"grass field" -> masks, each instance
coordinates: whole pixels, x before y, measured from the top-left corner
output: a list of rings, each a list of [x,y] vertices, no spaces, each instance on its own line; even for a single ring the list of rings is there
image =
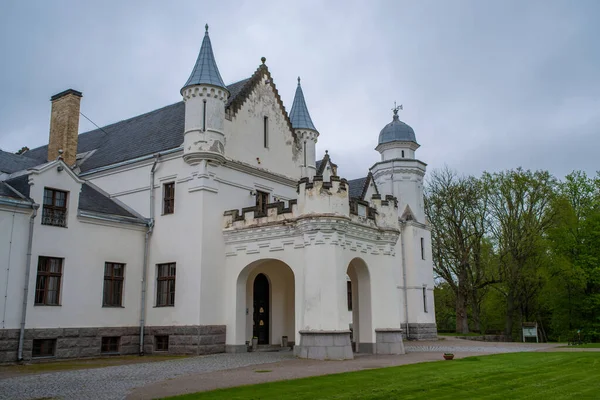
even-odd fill
[[[517,353],[465,358],[458,360],[423,363],[404,366],[370,370],[233,388],[174,397],[179,400],[208,399],[360,399],[471,399],[600,399],[600,357],[596,352],[557,353]]]
[[[576,345],[566,346],[562,346],[560,347],[569,348],[600,348],[600,343],[590,343],[586,344]]]

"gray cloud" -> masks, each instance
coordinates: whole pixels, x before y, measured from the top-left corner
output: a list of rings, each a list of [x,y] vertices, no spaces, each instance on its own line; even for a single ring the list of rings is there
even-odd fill
[[[380,129],[391,120],[393,100],[405,104],[400,118],[413,127],[422,146],[416,154],[433,169],[446,164],[467,174],[519,167],[548,169],[559,177],[576,168],[592,173],[599,169],[597,150],[600,146],[600,47],[596,43],[600,30],[595,19],[600,13],[599,1],[389,1],[305,1],[301,2],[261,1],[205,2],[109,1],[92,4],[77,1],[23,2],[14,0],[3,6],[0,22],[0,88],[0,147],[9,151],[42,145],[47,141],[51,95],[70,87],[83,91],[82,111],[101,126],[180,101],[179,90],[188,76],[198,52],[205,22],[209,23],[213,46],[222,76],[227,83],[250,76],[264,55],[288,110],[291,105],[298,74],[303,77],[303,87],[312,118],[320,132],[318,153],[327,149],[339,166],[342,177],[362,177],[379,156],[374,150]],[[82,118],[81,132],[94,128]]]

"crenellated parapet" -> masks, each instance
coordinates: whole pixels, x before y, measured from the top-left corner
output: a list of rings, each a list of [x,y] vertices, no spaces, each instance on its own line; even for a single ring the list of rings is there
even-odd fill
[[[371,207],[375,209],[375,215],[376,225],[380,228],[395,229],[399,229],[398,214],[398,201],[396,197],[387,194],[383,200],[379,194],[374,194],[371,199]]]
[[[241,211],[236,209],[230,210],[224,212],[224,228],[244,228],[250,226],[267,224],[291,219],[297,216],[297,200],[289,200],[287,207],[283,201],[266,204],[266,213],[257,206],[242,208]]]
[[[316,175],[312,180],[307,177],[300,179],[297,187],[298,199],[289,201],[287,205],[283,202],[269,203],[264,211],[255,206],[244,208],[240,210],[229,210],[224,213],[224,229],[238,229],[263,226],[286,222],[291,223],[306,219],[335,219],[342,220],[368,228],[390,230],[399,230],[397,213],[398,213],[397,199],[392,196],[387,196],[383,200],[379,194],[372,195],[371,202],[349,198],[348,185],[346,180],[333,175],[329,181],[324,181],[322,175]]]
[[[349,217],[349,201],[348,184],[346,180],[337,176],[332,176],[329,181],[324,181],[322,175],[315,175],[312,180],[307,177],[302,178],[298,183],[298,206],[300,215],[330,215]]]

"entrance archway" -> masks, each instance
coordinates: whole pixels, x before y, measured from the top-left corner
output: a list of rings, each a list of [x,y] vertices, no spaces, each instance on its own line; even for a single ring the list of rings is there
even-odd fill
[[[267,278],[263,273],[259,273],[254,280],[253,289],[253,336],[258,338],[258,344],[269,344],[269,329],[270,309],[269,305],[270,291],[270,286]]]
[[[260,259],[249,264],[241,270],[237,278],[235,304],[235,322],[231,329],[236,332],[235,342],[230,344],[250,343],[253,337],[257,337],[260,345],[282,345],[283,337],[287,337],[288,345],[294,344],[296,335],[295,284],[295,276],[293,271],[285,262],[274,259]]]
[[[348,300],[349,310],[351,309],[352,341],[354,351],[368,353],[374,353],[375,341],[372,325],[371,285],[369,272],[366,263],[360,258],[354,258],[349,264],[347,270],[347,274],[350,279],[347,296],[349,296]]]

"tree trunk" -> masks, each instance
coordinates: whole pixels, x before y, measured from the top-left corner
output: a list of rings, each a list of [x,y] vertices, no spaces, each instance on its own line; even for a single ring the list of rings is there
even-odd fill
[[[505,335],[508,341],[512,341],[513,318],[514,308],[514,295],[511,289],[507,297],[506,321],[505,326]]]
[[[480,305],[478,300],[477,291],[473,289],[472,298],[472,315],[474,323],[474,331],[479,333],[484,334],[481,329],[480,316],[481,316],[480,309]]]
[[[458,289],[456,296],[456,333],[461,333],[465,334],[469,333],[468,321],[467,314],[467,304],[468,298],[466,289],[463,281],[459,281]]]

